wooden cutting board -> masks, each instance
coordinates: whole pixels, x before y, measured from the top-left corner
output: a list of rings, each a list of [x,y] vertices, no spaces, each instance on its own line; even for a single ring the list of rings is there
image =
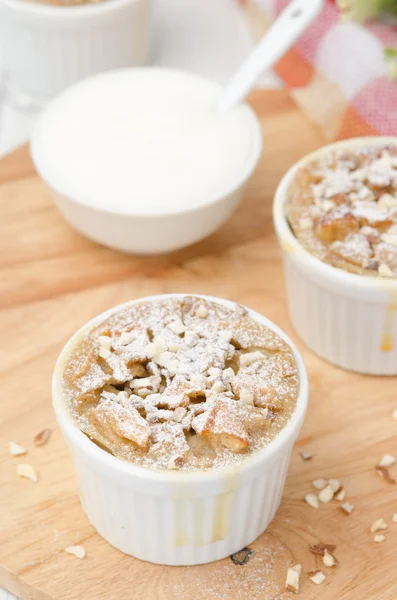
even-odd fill
[[[308,572],[321,566],[321,559],[310,554],[308,545],[320,542],[335,544],[339,567],[322,569],[328,578],[319,588],[303,573],[300,597],[306,600],[394,600],[397,596],[396,562],[397,526],[390,519],[397,510],[397,486],[389,484],[376,475],[373,467],[384,453],[397,454],[397,423],[391,413],[397,405],[396,378],[371,378],[344,372],[315,357],[294,335],[287,316],[282,269],[271,220],[272,195],[282,174],[295,160],[323,143],[319,133],[299,112],[284,91],[254,93],[251,101],[261,118],[264,134],[264,155],[239,211],[218,233],[191,248],[160,258],[135,258],[111,251],[88,241],[70,229],[53,206],[47,190],[34,172],[26,147],[0,162],[0,263],[1,399],[0,584],[27,600],[172,600],[190,598],[196,600],[287,600],[296,596],[283,590],[287,567],[300,562]],[[127,557],[104,542],[88,523],[80,507],[71,462],[51,411],[50,378],[56,356],[69,336],[88,319],[111,306],[139,296],[166,292],[200,292],[233,299],[267,315],[291,335],[304,355],[311,380],[310,405],[305,425],[294,451],[282,505],[268,531],[251,546],[254,553],[246,566],[236,566],[229,558],[207,566],[176,568],[156,566]],[[340,478],[347,491],[347,500],[354,505],[354,512],[347,518],[334,501],[315,510],[302,501],[315,478]],[[34,465],[39,474],[38,484],[16,477],[16,464],[21,461]],[[373,521],[382,516],[389,525],[384,543],[375,544],[369,528]],[[46,447],[33,447],[32,436],[47,426],[55,431]],[[18,460],[7,453],[9,439],[27,446],[29,455]],[[83,544],[88,556],[81,561],[63,551],[72,544]],[[298,456],[301,449],[313,454],[313,459],[305,462]]]

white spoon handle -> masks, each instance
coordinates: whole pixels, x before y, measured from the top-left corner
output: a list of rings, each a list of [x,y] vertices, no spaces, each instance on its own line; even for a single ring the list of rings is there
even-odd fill
[[[220,111],[228,110],[243,100],[261,74],[272,67],[292,46],[321,11],[325,0],[293,0],[284,10],[260,41],[253,51],[225,87],[220,97],[218,107]]]

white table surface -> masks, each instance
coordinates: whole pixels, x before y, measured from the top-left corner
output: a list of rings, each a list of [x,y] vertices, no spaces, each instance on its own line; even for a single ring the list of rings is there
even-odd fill
[[[225,83],[233,72],[244,59],[253,47],[253,38],[236,0],[155,0],[153,30],[153,47],[151,60],[153,64],[191,70],[209,77],[221,83]],[[0,90],[0,158],[28,140],[31,128],[37,115],[17,111],[5,101]],[[263,76],[259,84],[264,87],[280,87],[281,83],[274,74],[268,73]],[[17,600],[15,596],[0,587],[0,600]]]

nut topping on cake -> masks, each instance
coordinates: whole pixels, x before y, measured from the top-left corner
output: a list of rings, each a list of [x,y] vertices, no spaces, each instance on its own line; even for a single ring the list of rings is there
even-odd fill
[[[78,426],[98,445],[116,456],[146,467],[179,470],[208,469],[239,461],[243,457],[264,447],[286,424],[294,409],[298,390],[297,369],[291,350],[280,337],[267,327],[253,320],[241,306],[235,309],[194,297],[183,297],[135,304],[113,315],[91,331],[73,351],[65,371],[64,386],[70,409]]]
[[[386,144],[382,147],[370,146],[349,152],[337,150],[330,151],[298,172],[290,188],[286,214],[293,231],[302,246],[314,255],[333,266],[355,273],[388,278],[397,276],[397,146]]]

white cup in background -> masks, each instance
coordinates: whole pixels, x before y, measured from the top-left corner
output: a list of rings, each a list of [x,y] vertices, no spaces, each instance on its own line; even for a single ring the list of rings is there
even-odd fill
[[[0,42],[5,79],[11,95],[31,98],[33,102],[43,103],[71,84],[90,75],[115,68],[140,65],[145,62],[149,46],[149,39],[151,0],[105,0],[94,3],[77,6],[60,6],[22,0],[0,0]]]

